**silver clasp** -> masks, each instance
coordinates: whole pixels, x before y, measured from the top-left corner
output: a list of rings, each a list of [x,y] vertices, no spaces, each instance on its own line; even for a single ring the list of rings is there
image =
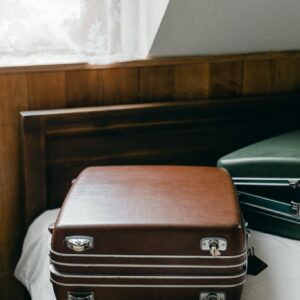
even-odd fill
[[[227,243],[226,239],[222,238],[211,237],[207,237],[202,239],[201,238],[200,245],[201,250],[208,251],[209,251],[212,256],[215,257],[220,256],[222,251],[226,251],[227,249]]]
[[[300,203],[295,202],[291,201],[291,213],[293,216],[300,217]]]
[[[89,236],[70,236],[65,238],[65,243],[68,248],[76,252],[81,252],[85,251],[94,247],[94,244],[93,237]]]
[[[294,189],[299,188],[300,186],[300,181],[297,179],[293,180],[289,180],[289,184],[291,188],[292,187]]]

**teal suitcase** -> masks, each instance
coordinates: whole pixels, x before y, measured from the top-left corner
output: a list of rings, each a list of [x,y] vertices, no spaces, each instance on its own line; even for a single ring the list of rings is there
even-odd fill
[[[300,240],[300,130],[298,130],[268,139],[251,145],[231,153],[219,159],[218,166],[227,169],[233,179],[238,193],[239,199],[245,218],[248,222],[250,228],[278,235],[289,238]]]

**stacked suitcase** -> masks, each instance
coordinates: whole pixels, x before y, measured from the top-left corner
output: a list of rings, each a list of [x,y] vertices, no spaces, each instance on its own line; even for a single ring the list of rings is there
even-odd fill
[[[245,218],[249,223],[249,228],[255,229],[289,238],[300,240],[300,131],[294,131],[259,142],[231,153],[221,158],[217,165],[227,169],[231,175],[237,189],[242,210]]]
[[[64,203],[54,228],[50,253],[50,263],[51,279],[57,299],[79,300],[141,300],[236,300],[240,299],[247,269],[247,239],[234,186],[228,173],[222,169],[214,168],[167,166],[117,166],[115,167],[93,167],[84,170],[75,181]]]

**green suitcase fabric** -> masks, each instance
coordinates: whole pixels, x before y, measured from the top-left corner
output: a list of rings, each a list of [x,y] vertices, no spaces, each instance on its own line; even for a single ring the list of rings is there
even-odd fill
[[[300,130],[298,130],[271,138],[251,145],[233,152],[219,159],[218,166],[226,168],[230,173],[234,177],[279,178],[300,178]]]
[[[246,181],[256,178],[260,178],[261,186],[257,185],[242,186],[236,185],[238,192],[241,205],[245,218],[249,223],[249,227],[258,230],[286,237],[300,240],[300,217],[292,216],[289,211],[289,205],[291,201],[296,202],[300,202],[300,189],[299,185],[294,187],[272,186],[264,186],[264,178],[266,182],[271,178],[276,179],[296,179],[300,179],[300,130],[298,130],[268,139],[251,145],[231,153],[219,159],[218,166],[227,169],[233,178],[241,178]]]

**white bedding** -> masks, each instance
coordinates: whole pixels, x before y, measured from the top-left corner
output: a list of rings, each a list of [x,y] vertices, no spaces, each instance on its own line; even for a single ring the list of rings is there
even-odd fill
[[[271,235],[252,231],[252,244],[254,245],[257,256],[266,262],[269,267],[257,276],[248,276],[244,290],[242,300],[278,300],[299,299],[300,269],[300,241],[296,241],[278,237]],[[56,300],[49,279],[49,266],[48,255],[50,240],[51,236],[48,231],[48,225],[54,222],[58,213],[58,209],[48,211],[44,213],[36,219],[29,229],[24,242],[22,255],[16,268],[15,275],[27,288],[31,295],[33,300]]]

